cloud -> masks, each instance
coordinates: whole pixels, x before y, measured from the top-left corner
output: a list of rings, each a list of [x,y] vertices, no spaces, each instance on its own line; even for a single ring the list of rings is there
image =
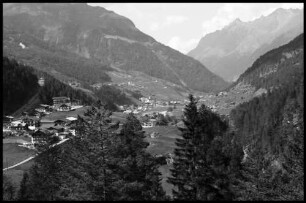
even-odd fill
[[[199,40],[194,38],[187,40],[182,40],[179,36],[175,36],[171,38],[167,44],[167,46],[168,46],[181,52],[182,53],[186,54],[187,53],[196,46]]]
[[[150,30],[153,31],[157,31],[159,29],[160,25],[159,23],[155,22],[153,22],[149,27]]]
[[[287,9],[293,8],[294,9],[303,9],[304,8],[304,4],[302,3],[282,3],[281,6],[282,8]]]
[[[185,22],[188,18],[184,16],[174,15],[169,15],[171,16],[167,16],[166,19],[165,23],[163,24],[166,25],[179,24]]]
[[[180,24],[188,20],[188,18],[184,16],[176,15],[170,15],[165,17],[165,20],[159,20],[161,21],[160,23],[156,22],[151,23],[150,27],[148,28],[152,31],[155,31],[160,30],[166,27],[172,26],[176,24]]]

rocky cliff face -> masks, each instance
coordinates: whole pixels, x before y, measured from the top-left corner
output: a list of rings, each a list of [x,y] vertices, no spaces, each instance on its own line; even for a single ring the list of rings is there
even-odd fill
[[[154,77],[160,78],[193,89],[203,91],[210,91],[219,90],[229,85],[223,79],[209,71],[205,66],[192,58],[184,55],[156,41],[136,28],[132,21],[113,12],[100,7],[92,7],[85,4],[73,3],[75,4],[57,3],[37,3],[25,4],[18,3],[14,4],[4,4],[4,23],[5,29],[13,30],[19,33],[26,33],[45,43],[49,46],[58,48],[91,60],[99,61],[100,63],[124,70],[134,70],[142,72]]]
[[[253,21],[247,22],[242,22],[241,20],[237,19],[221,30],[208,34],[202,38],[196,48],[187,54],[205,64],[213,72],[227,80],[230,81],[237,79],[258,57],[271,50],[287,43],[295,37],[303,32],[303,10],[297,9],[278,9],[274,12],[266,17],[263,16]]]

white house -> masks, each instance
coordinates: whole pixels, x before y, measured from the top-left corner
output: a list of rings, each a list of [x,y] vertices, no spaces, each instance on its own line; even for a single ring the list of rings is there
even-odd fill
[[[122,113],[128,114],[132,112],[131,110],[127,110]]]
[[[36,129],[35,125],[31,126],[28,126],[28,129],[31,130],[35,130]]]
[[[72,121],[77,120],[77,118],[75,117],[66,117],[67,120]]]

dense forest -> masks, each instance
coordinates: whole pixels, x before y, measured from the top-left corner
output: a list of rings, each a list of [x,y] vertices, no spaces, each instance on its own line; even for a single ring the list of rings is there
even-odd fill
[[[91,105],[95,100],[92,96],[89,96],[85,93],[79,90],[76,90],[65,84],[55,79],[55,78],[44,72],[36,70],[31,67],[20,64],[13,60],[8,59],[7,57],[3,57],[3,114],[5,115],[13,113],[19,108],[23,106],[32,97],[38,93],[39,103],[52,104],[52,97],[61,96],[67,96],[71,98],[80,100],[84,104]],[[45,83],[43,87],[40,87],[38,83],[38,77],[44,77]],[[37,104],[33,104],[33,108],[34,106]]]
[[[12,113],[19,108],[36,93],[39,89],[38,81],[37,77],[33,73],[33,69],[29,67],[25,68],[25,67],[20,65],[15,61],[10,61],[7,57],[3,57],[3,96],[3,115],[11,114]]]
[[[247,69],[244,73],[240,75],[239,79],[229,87],[226,89],[228,90],[240,82],[244,82],[254,86],[256,90],[260,88],[270,89],[277,88],[281,86],[285,86],[291,82],[294,78],[304,74],[304,54],[303,50],[304,46],[304,34],[301,34],[294,39],[290,42],[278,48],[272,50],[266,53],[257,59],[250,68]]]
[[[94,92],[97,97],[102,101],[105,103],[106,107],[107,108],[114,111],[117,110],[117,106],[115,105],[129,105],[134,104],[131,100],[131,99],[127,97],[125,93],[121,90],[116,88],[116,87],[104,85],[98,90],[95,90]],[[131,95],[134,97],[138,97],[138,94],[134,93]]]
[[[304,188],[303,184],[304,174],[303,170],[304,168],[304,125],[303,121],[304,113],[304,79],[302,74],[287,80],[287,85],[269,92],[258,98],[256,98],[246,103],[241,104],[233,110],[230,115],[234,122],[236,129],[236,135],[244,147],[248,156],[246,160],[242,175],[246,181],[255,185],[257,189],[252,188],[246,184],[241,191],[244,191],[245,200],[302,200],[304,197]]]

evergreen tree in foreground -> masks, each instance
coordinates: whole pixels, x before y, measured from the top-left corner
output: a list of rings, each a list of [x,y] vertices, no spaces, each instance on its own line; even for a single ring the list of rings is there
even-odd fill
[[[165,193],[162,188],[160,182],[160,178],[161,174],[158,170],[159,165],[157,163],[154,157],[145,151],[145,150],[149,144],[144,141],[145,136],[140,123],[137,119],[133,114],[129,114],[126,122],[123,126],[121,130],[117,141],[118,145],[117,153],[116,158],[118,161],[118,170],[123,184],[121,185],[120,189],[121,197],[117,200],[165,200]]]
[[[203,104],[198,111],[197,106],[197,102],[191,94],[189,97],[190,102],[185,108],[183,121],[185,126],[184,128],[179,128],[182,138],[176,140],[176,145],[177,147],[174,152],[175,156],[174,158],[173,169],[171,169],[172,177],[168,177],[168,182],[174,185],[173,195],[175,200],[231,200],[231,193],[229,187],[229,181],[226,173],[230,164],[229,157],[225,154],[223,148],[222,136],[227,129],[227,124],[216,114],[212,112]]]
[[[21,189],[19,195],[19,200],[69,200],[77,201],[81,200],[98,201],[129,200],[165,200],[165,194],[160,183],[160,174],[157,170],[159,166],[154,157],[144,151],[148,145],[144,140],[144,133],[139,121],[132,115],[129,115],[127,122],[124,124],[122,130],[118,133],[118,123],[113,124],[110,117],[111,113],[98,102],[97,106],[90,108],[83,116],[79,116],[77,121],[73,125],[76,130],[76,136],[62,144],[51,148],[49,144],[43,145],[40,149],[40,154],[35,159],[35,163],[29,172],[29,176],[25,175],[21,184]]]

